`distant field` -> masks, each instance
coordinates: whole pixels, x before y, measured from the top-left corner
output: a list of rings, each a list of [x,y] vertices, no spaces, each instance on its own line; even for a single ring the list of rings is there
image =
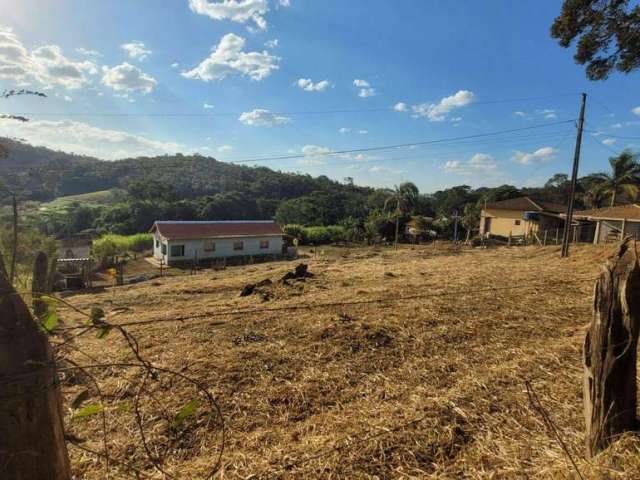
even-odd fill
[[[110,190],[102,190],[104,191],[99,191],[76,195],[59,197],[52,201],[40,205],[40,209],[57,209],[64,208],[74,203],[106,205],[112,203],[114,200],[114,193]]]
[[[65,298],[84,312],[97,305],[104,309],[110,322],[156,322],[126,328],[137,338],[141,356],[156,365],[196,377],[217,400],[225,421],[226,439],[219,479],[396,479],[577,478],[566,455],[528,400],[524,382],[529,379],[585,478],[632,478],[640,469],[640,440],[629,437],[622,441],[626,449],[614,448],[590,463],[584,460],[581,349],[585,324],[589,321],[593,282],[609,251],[601,247],[580,246],[568,260],[560,261],[557,247],[538,248],[457,249],[441,244],[399,248],[328,248],[317,258],[304,249],[313,278],[281,284],[277,280],[299,262],[276,262],[171,278]],[[173,414],[164,420],[158,409],[160,403],[176,414],[195,394],[187,383],[147,380],[156,397],[141,400],[138,421],[144,425],[150,450],[165,459],[162,469],[178,478],[196,479],[217,460],[220,430],[200,409],[182,437],[171,430]],[[132,464],[151,478],[162,478],[143,452],[133,408],[142,377],[139,369],[111,367],[94,371],[105,397],[109,452],[114,460]],[[77,339],[69,354],[77,363],[136,361],[117,331],[100,341],[90,334]],[[84,447],[102,451],[100,415],[74,420],[66,419],[72,433],[85,440]],[[104,466],[93,456],[70,446],[74,473],[77,478],[104,479]],[[92,384],[81,376],[62,382],[67,401]],[[268,295],[238,296],[244,285],[268,278],[276,283],[263,289]],[[66,307],[59,312],[66,325],[86,324],[87,319]],[[131,478],[131,472],[112,463],[110,478]]]

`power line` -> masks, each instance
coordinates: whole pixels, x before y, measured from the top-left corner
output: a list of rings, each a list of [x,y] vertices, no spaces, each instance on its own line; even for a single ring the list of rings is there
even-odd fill
[[[299,154],[285,155],[266,157],[256,157],[230,161],[228,163],[242,163],[259,162],[317,157],[369,152],[430,145],[462,140],[480,138],[536,129],[575,122],[572,120],[562,121],[536,125],[532,126],[498,131],[480,134],[443,138],[439,139],[397,144],[363,148],[349,149],[324,152],[317,152],[312,155],[306,154]]]

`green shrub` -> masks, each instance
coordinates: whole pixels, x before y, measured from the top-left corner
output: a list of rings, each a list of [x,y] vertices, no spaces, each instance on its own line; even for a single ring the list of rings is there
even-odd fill
[[[315,226],[313,227],[308,227],[304,228],[306,243],[316,245],[333,243],[345,240],[345,229],[341,226]]]
[[[128,236],[113,234],[105,235],[98,239],[93,241],[93,255],[103,263],[116,256],[122,256],[130,252],[139,253],[152,248],[153,244],[153,234],[142,233]]]

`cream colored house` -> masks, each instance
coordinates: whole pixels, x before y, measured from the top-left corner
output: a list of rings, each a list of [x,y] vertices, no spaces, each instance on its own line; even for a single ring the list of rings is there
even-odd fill
[[[480,226],[480,235],[488,237],[493,236],[509,237],[514,236],[527,236],[540,233],[546,230],[553,231],[563,228],[564,222],[561,214],[567,209],[564,205],[551,202],[536,200],[529,197],[516,198],[487,204],[481,211]]]

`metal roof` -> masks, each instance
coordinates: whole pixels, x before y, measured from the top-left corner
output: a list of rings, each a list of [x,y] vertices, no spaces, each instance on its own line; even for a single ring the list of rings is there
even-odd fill
[[[243,220],[237,221],[156,221],[150,231],[153,232],[158,231],[162,237],[169,239],[186,239],[247,236],[267,236],[282,235],[282,231],[279,225],[272,221],[249,221]]]
[[[626,205],[622,205],[597,209],[579,211],[575,212],[575,216],[582,218],[605,219],[619,219],[640,220],[640,205],[636,204],[630,204]]]

